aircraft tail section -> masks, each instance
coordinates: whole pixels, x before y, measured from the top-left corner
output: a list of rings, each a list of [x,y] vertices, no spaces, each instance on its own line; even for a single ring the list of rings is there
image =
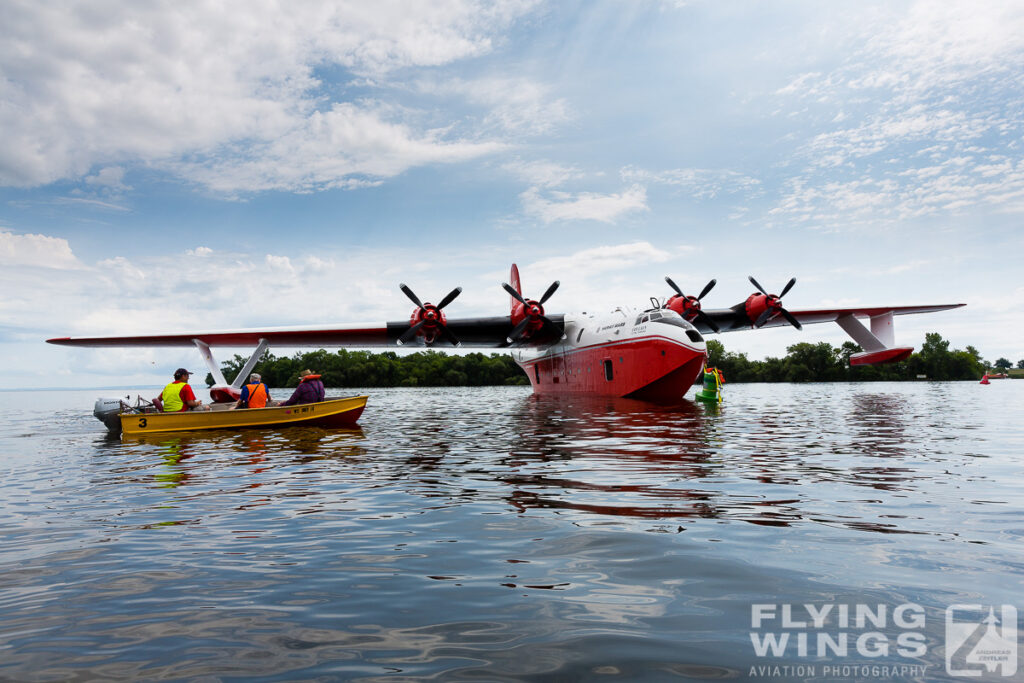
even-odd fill
[[[521,296],[522,290],[519,273],[517,266],[514,262],[511,267],[510,276],[510,284]],[[510,311],[514,311],[519,302],[515,298],[510,295]]]

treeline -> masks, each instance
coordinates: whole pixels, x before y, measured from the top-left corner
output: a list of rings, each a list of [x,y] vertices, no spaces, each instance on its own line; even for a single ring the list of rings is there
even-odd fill
[[[321,375],[326,387],[383,387],[529,385],[528,378],[507,353],[448,355],[430,350],[404,355],[391,352],[375,353],[342,349],[335,352],[321,350],[278,358],[268,351],[254,367],[268,386],[283,388],[297,386],[299,372],[307,368]],[[850,341],[837,348],[827,343],[798,343],[788,347],[786,357],[751,361],[745,353],[727,352],[718,339],[708,339],[709,365],[722,370],[727,382],[890,381],[914,380],[922,376],[931,380],[978,380],[985,371],[986,364],[972,345],[963,350],[951,350],[948,342],[936,333],[929,333],[919,350],[904,361],[895,364],[849,366],[849,357],[862,349]],[[221,365],[227,382],[232,382],[247,360],[244,356],[236,355]],[[208,385],[213,385],[212,374],[205,379]]]
[[[783,358],[770,357],[763,360],[749,360],[745,353],[727,352],[721,342],[712,339],[707,341],[709,356],[708,365],[721,369],[727,382],[884,381],[900,381],[924,378],[931,380],[962,380],[979,379],[985,371],[986,364],[975,347],[967,346],[965,350],[950,350],[950,344],[937,333],[928,333],[920,349],[904,361],[889,364],[849,366],[850,356],[863,350],[851,341],[837,348],[825,342],[815,343],[800,343],[787,347],[787,355]]]
[[[334,353],[322,349],[280,358],[268,352],[257,363],[253,371],[259,373],[268,387],[293,387],[298,385],[298,373],[305,368],[322,375],[322,380],[327,387],[381,387],[527,385],[529,380],[508,354],[491,354],[473,353],[462,355],[450,355],[430,350],[401,356],[393,352],[375,353],[342,349]],[[227,381],[232,382],[248,359],[236,354],[232,359],[222,363],[222,371]],[[209,386],[213,384],[212,375],[208,373],[206,381]]]

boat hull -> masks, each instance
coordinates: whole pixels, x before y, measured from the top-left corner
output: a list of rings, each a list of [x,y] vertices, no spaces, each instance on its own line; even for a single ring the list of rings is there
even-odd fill
[[[254,429],[293,426],[311,426],[331,428],[354,426],[362,413],[367,402],[368,396],[356,396],[323,401],[318,403],[250,409],[217,410],[164,413],[119,414],[122,434],[133,435],[162,432],[173,432],[218,429]]]

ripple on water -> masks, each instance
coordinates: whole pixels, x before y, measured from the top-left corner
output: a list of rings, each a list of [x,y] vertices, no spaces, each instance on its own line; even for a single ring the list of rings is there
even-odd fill
[[[1012,604],[1023,588],[1020,410],[1024,383],[1007,382],[981,393],[976,384],[728,385],[722,406],[659,406],[623,400],[531,397],[525,389],[374,390],[360,429],[332,431],[312,429],[109,438],[89,414],[94,392],[35,392],[19,400],[5,395],[0,428],[0,679],[319,678],[352,679],[639,678],[743,678],[757,660],[749,644],[752,603],[922,604],[928,611],[929,665],[941,677],[943,609],[954,602]]]

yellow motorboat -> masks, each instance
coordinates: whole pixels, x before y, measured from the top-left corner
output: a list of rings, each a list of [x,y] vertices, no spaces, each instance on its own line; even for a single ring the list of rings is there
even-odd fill
[[[355,396],[327,400],[317,403],[249,409],[231,409],[229,404],[213,404],[210,410],[195,410],[165,413],[130,407],[122,401],[116,412],[109,411],[101,417],[98,401],[95,415],[113,431],[120,431],[128,436],[151,433],[219,429],[250,429],[283,427],[287,426],[348,427],[354,426],[364,410],[368,396]]]

